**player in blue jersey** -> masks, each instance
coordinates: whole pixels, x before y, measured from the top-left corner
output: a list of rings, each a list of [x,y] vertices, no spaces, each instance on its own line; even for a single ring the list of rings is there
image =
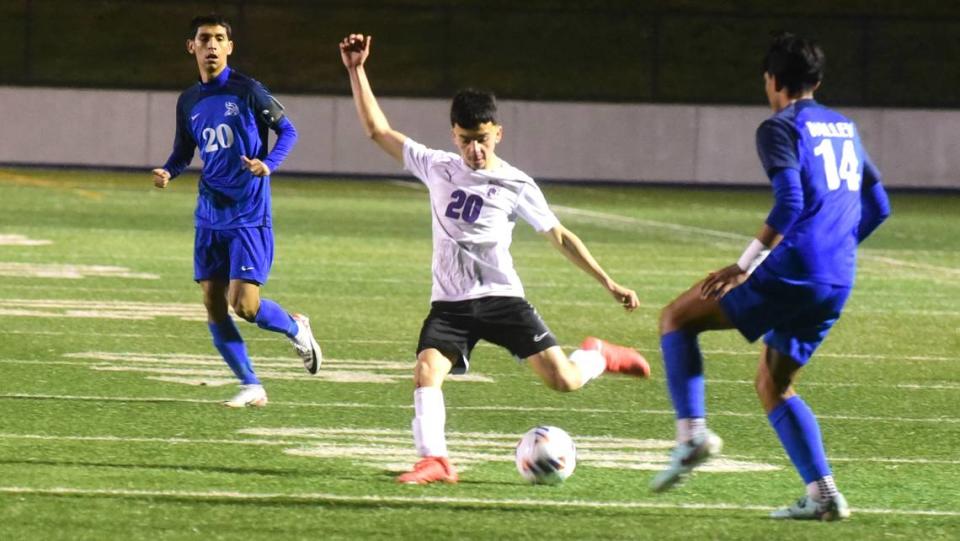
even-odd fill
[[[661,346],[670,396],[677,414],[677,442],[668,467],[654,478],[650,486],[657,492],[670,488],[722,448],[722,440],[706,427],[705,416],[703,362],[697,336],[704,331],[735,328],[750,342],[765,337],[755,380],[756,393],[786,452],[807,485],[807,494],[794,504],[774,511],[773,518],[836,520],[849,516],[849,507],[835,485],[826,457],[816,417],[791,384],[838,318],[854,282],[857,247],[891,212],[878,172],[862,146],[855,123],[817,102],[812,98],[822,79],[824,56],[817,44],[791,34],[775,35],[764,61],[765,92],[775,114],[760,125],[756,135],[759,158],[773,186],[775,203],[768,217],[737,263],[713,272],[663,309],[660,319]]]
[[[308,318],[300,314],[289,314],[276,303],[260,297],[260,288],[266,281],[272,264],[274,243],[271,221],[270,175],[280,164],[296,142],[297,132],[281,106],[259,82],[230,68],[226,62],[233,49],[230,24],[218,15],[195,17],[191,22],[187,50],[195,56],[201,80],[183,92],[177,101],[176,132],[173,150],[164,167],[152,170],[155,187],[163,188],[190,164],[196,147],[203,161],[195,217],[194,278],[201,286],[213,343],[241,383],[240,392],[224,404],[231,407],[262,406],[267,403],[266,393],[254,371],[244,342],[229,313],[230,306],[238,316],[267,330],[285,334],[293,343],[308,372],[316,374],[322,359],[321,350],[313,336]],[[270,152],[267,147],[267,129],[277,133],[276,143]]]

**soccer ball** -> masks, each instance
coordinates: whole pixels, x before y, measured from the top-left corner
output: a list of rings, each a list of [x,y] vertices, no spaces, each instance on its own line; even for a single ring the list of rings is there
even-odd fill
[[[515,459],[518,471],[527,481],[537,484],[559,484],[568,478],[574,471],[576,464],[576,450],[574,442],[567,432],[554,426],[537,426],[526,433],[517,444]]]

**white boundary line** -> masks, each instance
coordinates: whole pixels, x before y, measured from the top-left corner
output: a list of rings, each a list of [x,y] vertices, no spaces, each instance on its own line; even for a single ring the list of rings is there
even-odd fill
[[[608,213],[558,205],[550,205],[554,209],[563,214],[663,229],[691,236],[698,236],[711,238],[734,243],[743,243],[749,241],[752,237],[746,235],[712,229],[631,217]],[[858,258],[892,266],[902,267],[931,272],[944,278],[960,276],[960,269],[929,264],[906,261],[890,257],[870,254],[860,250]],[[878,279],[884,276],[873,276]]]
[[[280,446],[288,446],[297,448],[317,442],[311,437],[299,437],[295,434],[288,434],[286,439],[217,439],[205,438],[195,439],[179,437],[171,438],[141,437],[123,437],[112,435],[92,435],[88,436],[68,435],[20,434],[0,432],[0,440],[63,441],[97,442],[106,443],[135,443],[173,445],[189,444],[200,445]],[[830,462],[837,462],[930,465],[942,465],[953,466],[960,465],[960,460],[915,458],[883,457],[831,457]],[[723,454],[721,458],[745,461],[786,462],[786,456],[760,456]],[[477,437],[474,433],[450,433],[453,442],[451,448],[455,451],[465,443],[461,438]],[[386,438],[376,438],[369,436],[370,431],[356,431],[366,442],[389,443],[398,443],[402,441]],[[601,437],[580,436],[576,439],[583,444],[579,446],[584,449],[596,447],[593,440],[603,440]],[[412,435],[405,431],[395,430],[384,433],[404,437],[402,443],[412,443]],[[493,435],[512,441],[517,437],[510,435]],[[245,433],[260,435],[253,429],[248,429]],[[354,435],[345,430],[343,436]],[[638,456],[641,451],[634,449]],[[349,459],[349,455],[340,458]]]
[[[137,403],[146,402],[171,403],[222,404],[219,400],[162,397],[118,397],[9,393],[0,395],[0,399],[28,399],[107,402],[130,402]],[[591,413],[619,413],[674,416],[675,412],[671,410],[582,408],[538,406],[492,406],[448,406],[447,410],[466,411],[512,411],[529,412],[533,411]],[[819,414],[818,419],[864,422],[921,423],[960,424],[960,418],[946,417],[913,418],[869,416],[858,416]],[[271,406],[296,407],[379,409],[412,409],[410,405],[336,402],[271,402]],[[764,414],[726,411],[710,411],[710,417],[728,417],[749,418],[766,417]]]
[[[159,367],[151,365],[168,365],[172,362],[161,359],[121,367],[108,364],[114,362],[123,362],[123,360],[100,360],[96,359],[76,360],[62,360],[50,361],[0,358],[0,364],[36,365],[51,366],[68,366],[106,370],[137,372]],[[817,382],[805,380],[798,386],[803,387],[825,386],[833,388],[837,387],[881,389],[891,389],[909,391],[919,391],[960,390],[960,383],[947,382],[936,384],[905,383],[897,384],[829,382]],[[369,367],[364,365],[364,361],[335,360],[334,368],[339,370],[354,369],[360,370],[371,369],[380,369],[395,370],[401,368],[370,365]],[[707,378],[705,382],[709,384],[754,385],[754,380],[717,379]],[[266,377],[273,380],[282,379],[300,380],[300,370],[290,369],[290,374],[297,373],[296,377],[281,378],[276,374]],[[174,363],[192,366],[208,366],[212,363],[196,361]],[[266,357],[257,359],[259,368],[272,366],[265,362]],[[305,378],[311,381],[328,381],[321,378]],[[404,364],[403,369],[410,368],[403,363],[397,364]],[[383,374],[388,377],[393,374]],[[461,376],[460,381],[464,381]]]
[[[177,491],[122,489],[89,489],[69,487],[38,488],[15,486],[0,486],[0,493],[7,494],[31,495],[151,498],[257,501],[285,501],[362,503],[391,504],[436,505],[533,508],[647,509],[708,510],[766,512],[774,508],[763,505],[720,503],[707,504],[689,503],[667,503],[644,501],[610,501],[497,498],[488,499],[484,498],[430,496],[399,496],[353,495],[326,493],[255,493],[216,491]],[[960,511],[946,510],[928,510],[853,508],[853,513],[919,516],[960,516]]]

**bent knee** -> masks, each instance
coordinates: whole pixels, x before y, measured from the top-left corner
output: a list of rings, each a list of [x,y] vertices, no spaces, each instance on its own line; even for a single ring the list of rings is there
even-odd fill
[[[259,302],[256,306],[251,303],[246,303],[238,302],[232,306],[233,309],[237,316],[249,322],[253,322],[255,320],[259,307]]]
[[[660,313],[659,320],[659,332],[661,336],[665,335],[680,329],[683,327],[684,322],[680,312],[677,308],[675,303],[671,303],[663,308]]]

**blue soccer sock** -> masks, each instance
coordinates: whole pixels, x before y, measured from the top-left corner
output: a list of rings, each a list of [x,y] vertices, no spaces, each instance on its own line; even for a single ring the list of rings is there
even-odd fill
[[[247,353],[246,345],[232,319],[228,318],[224,322],[216,323],[207,323],[213,339],[213,343],[231,369],[242,384],[259,384],[260,382],[253,370],[252,365]]]
[[[299,327],[294,319],[278,304],[268,299],[261,299],[259,309],[255,317],[254,321],[260,328],[275,332],[282,333],[291,338],[297,334]]]
[[[800,397],[795,395],[784,401],[768,414],[768,420],[777,433],[789,457],[805,483],[809,484],[831,474],[822,442],[820,429],[816,417],[808,406]]]
[[[705,387],[703,369],[703,360],[696,335],[677,330],[664,335],[660,339],[668,388],[678,419],[699,418],[705,418]]]

